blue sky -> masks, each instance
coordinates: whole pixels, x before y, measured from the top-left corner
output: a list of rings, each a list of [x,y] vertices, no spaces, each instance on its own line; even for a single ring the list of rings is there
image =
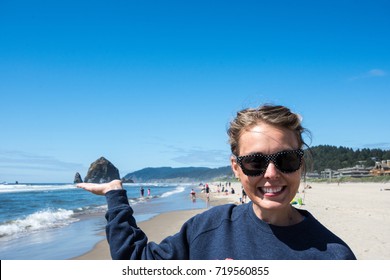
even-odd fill
[[[1,0],[0,8],[0,182],[71,182],[76,172],[86,175],[89,165],[102,155],[120,169],[121,176],[144,167],[225,166],[229,164],[229,148],[225,129],[237,110],[266,103],[283,104],[303,116],[303,123],[312,133],[311,146],[324,144],[357,148],[375,148],[390,149],[389,119],[390,115],[390,2],[386,1],[191,1],[120,0],[116,1],[39,1]]]

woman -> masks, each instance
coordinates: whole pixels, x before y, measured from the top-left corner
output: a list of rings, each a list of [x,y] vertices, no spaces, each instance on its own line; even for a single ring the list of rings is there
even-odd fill
[[[231,164],[234,174],[241,182],[251,202],[246,204],[217,206],[192,218],[183,225],[180,232],[163,240],[159,245],[149,241],[142,230],[138,228],[126,195],[119,180],[104,184],[79,184],[78,186],[94,193],[106,196],[108,205],[106,233],[113,259],[356,259],[348,245],[318,222],[308,211],[294,208],[290,203],[298,189],[304,165],[302,148],[305,144],[302,137],[304,130],[300,122],[300,117],[285,107],[268,105],[255,109],[246,109],[237,113],[236,117],[231,123],[228,132],[232,152]]]

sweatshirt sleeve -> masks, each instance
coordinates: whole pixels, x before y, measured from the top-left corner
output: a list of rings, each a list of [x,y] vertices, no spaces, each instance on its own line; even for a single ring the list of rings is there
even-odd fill
[[[112,259],[117,260],[137,260],[170,259],[188,259],[188,230],[190,222],[185,223],[180,232],[173,236],[168,237],[162,241],[159,245],[153,242],[148,243],[148,239],[144,232],[137,226],[136,221],[133,216],[133,210],[130,206],[128,200],[127,195],[125,190],[115,190],[107,192],[106,197],[108,206],[108,210],[106,214],[107,223],[106,230],[107,239],[110,246],[110,251]]]

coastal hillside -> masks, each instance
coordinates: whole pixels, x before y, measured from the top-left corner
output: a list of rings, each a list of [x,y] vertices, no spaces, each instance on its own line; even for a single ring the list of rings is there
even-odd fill
[[[145,168],[135,172],[127,174],[124,178],[126,181],[131,180],[137,183],[155,183],[184,182],[204,182],[213,180],[218,179],[227,178],[231,178],[233,175],[230,165],[225,167],[216,168],[196,167],[173,168],[171,167],[149,168]]]
[[[327,169],[338,170],[338,169],[356,166],[357,164],[366,166],[367,167],[374,167],[376,162],[384,160],[390,160],[390,150],[374,149],[370,149],[366,148],[362,149],[357,149],[355,150],[351,148],[339,146],[319,145],[310,148],[310,152],[305,152],[305,158],[308,163],[309,161],[309,171],[315,170],[320,171]]]

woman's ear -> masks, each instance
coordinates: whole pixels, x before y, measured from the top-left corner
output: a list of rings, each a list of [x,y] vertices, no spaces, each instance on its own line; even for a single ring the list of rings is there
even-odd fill
[[[240,179],[239,164],[238,164],[236,159],[235,156],[232,155],[230,159],[231,163],[232,170],[234,174],[237,179]]]

